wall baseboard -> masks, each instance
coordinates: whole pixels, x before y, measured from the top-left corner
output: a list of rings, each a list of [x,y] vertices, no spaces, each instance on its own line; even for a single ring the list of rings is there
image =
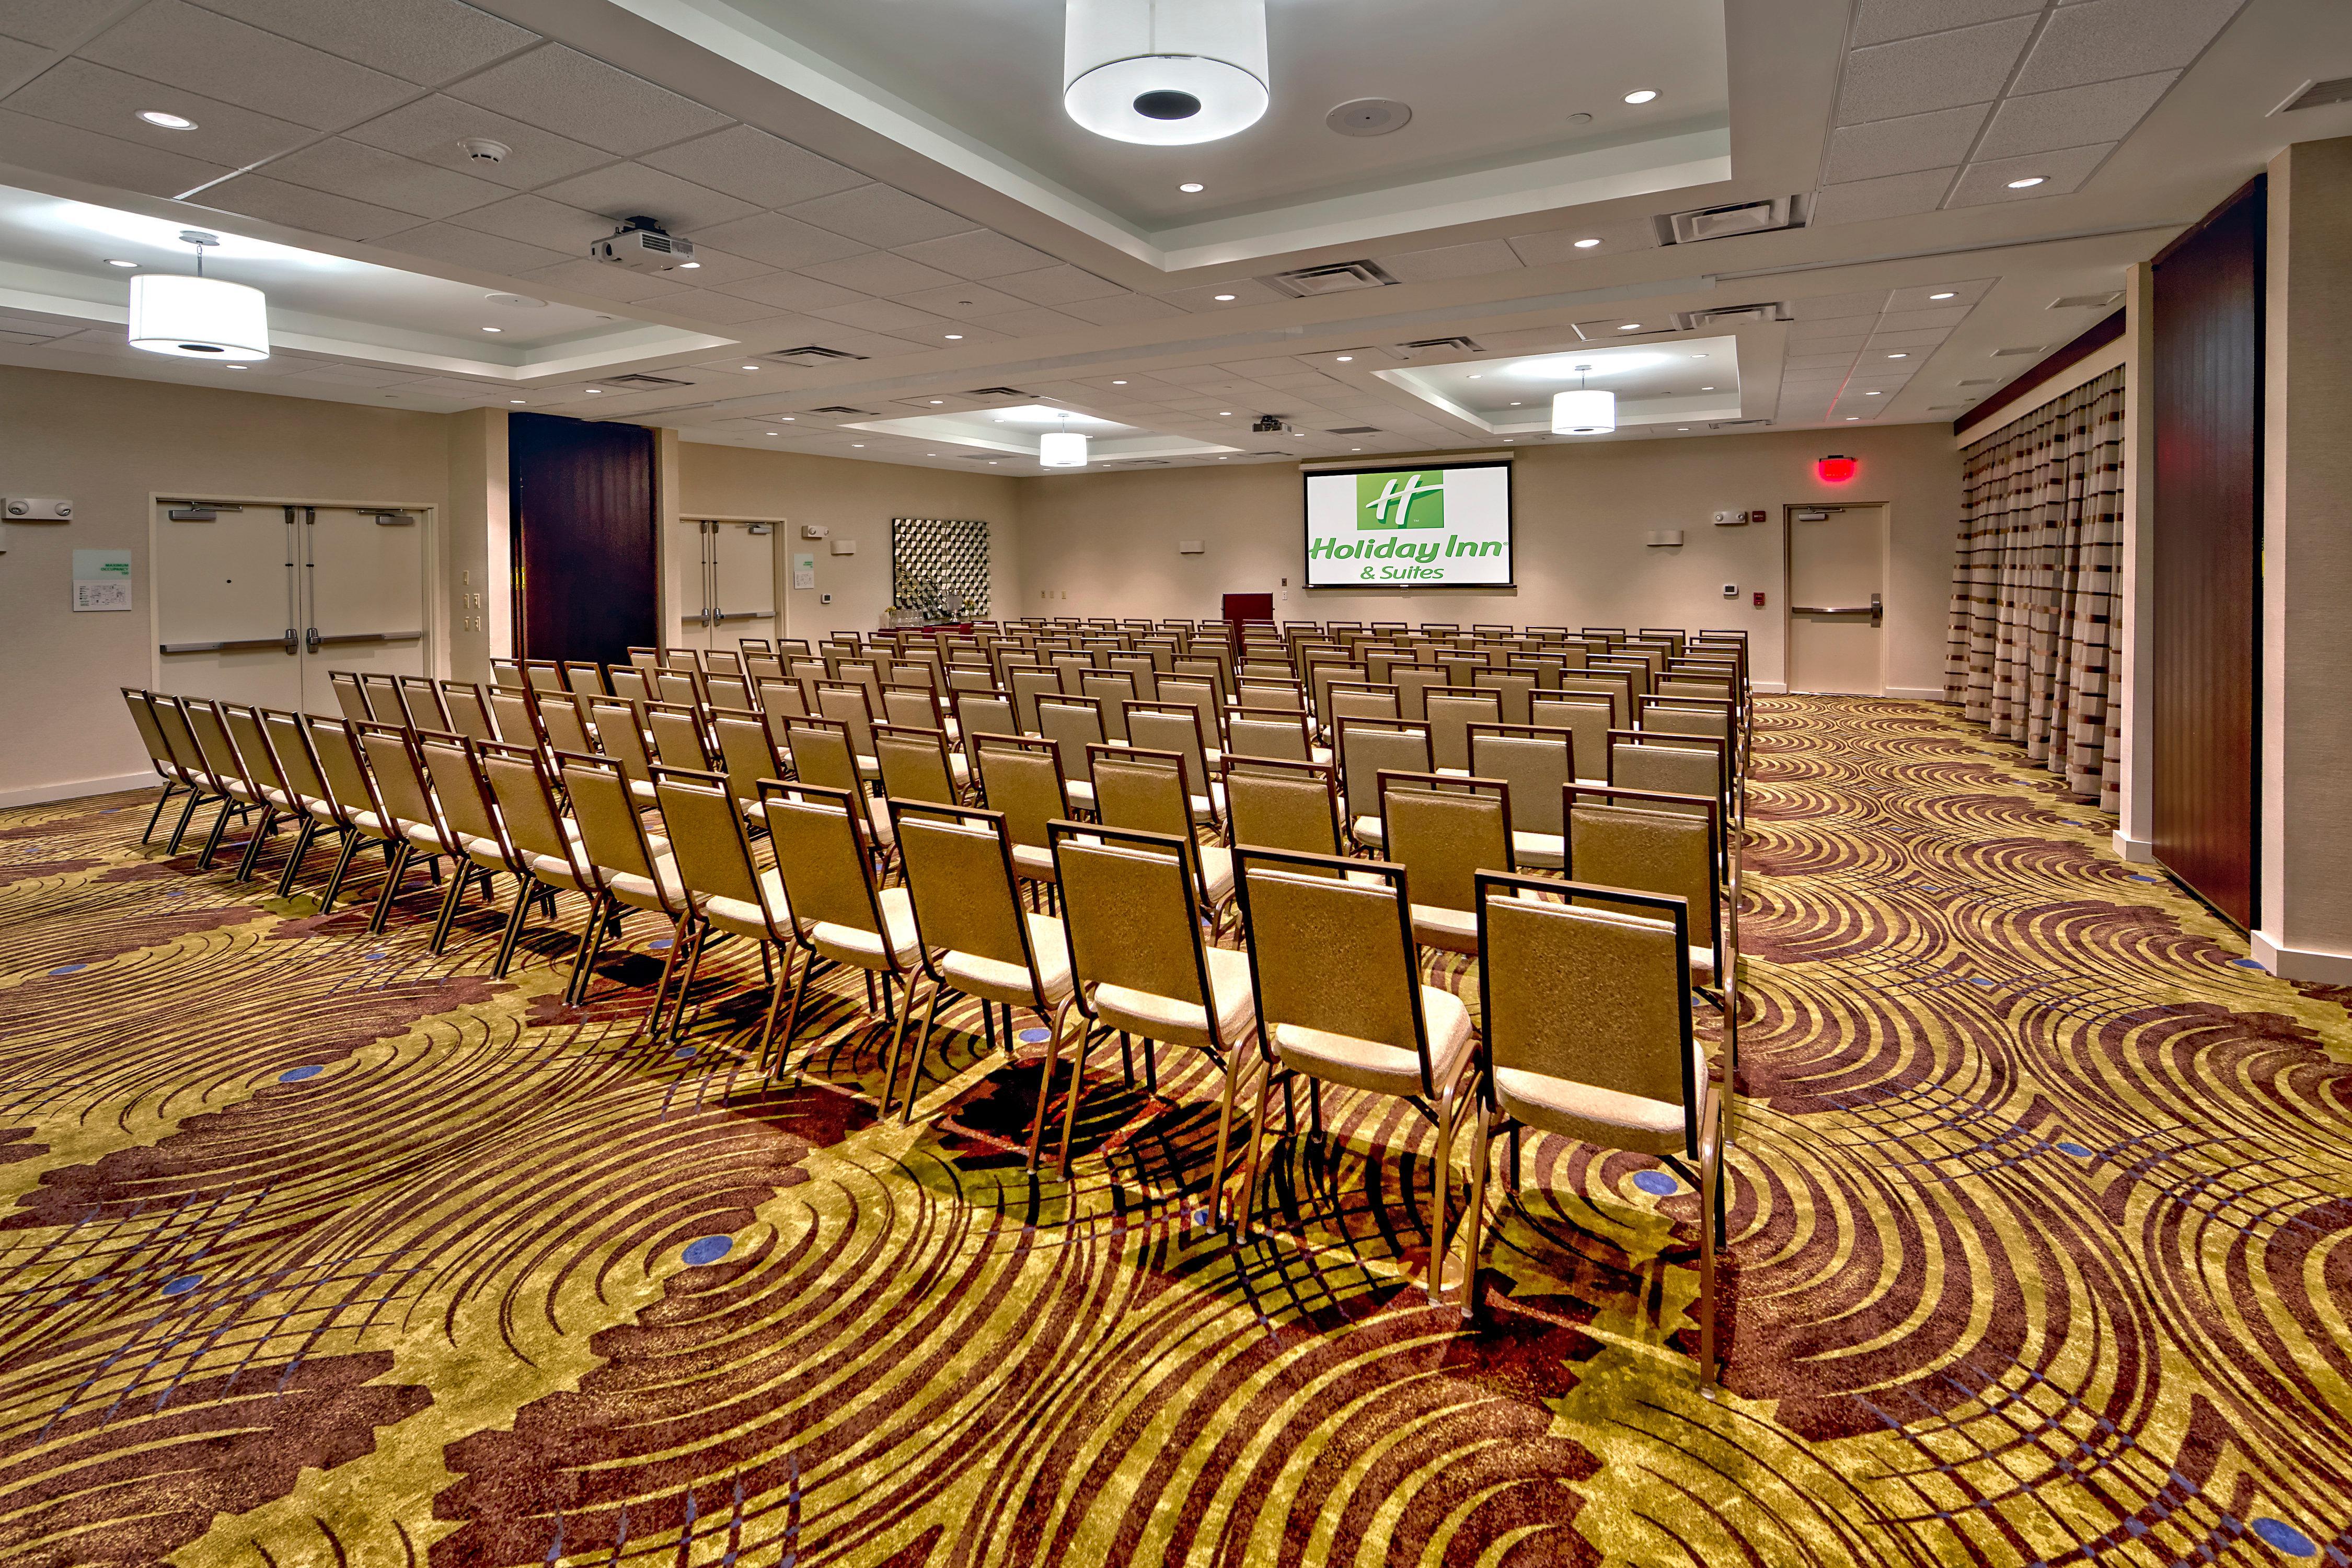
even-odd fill
[[[152,770],[134,774],[55,783],[10,790],[0,790],[0,808],[47,804],[57,801],[159,786],[162,782]]]
[[[2156,860],[2151,841],[2129,837],[2120,829],[2112,835],[2112,844],[2116,853],[2123,859],[2133,864],[2155,864]]]
[[[1943,688],[1906,688],[1889,686],[1885,690],[1885,697],[1892,699],[1941,702],[1947,700],[1946,693]]]
[[[2255,962],[2281,978],[2338,985],[2352,984],[2352,954],[2282,947],[2273,936],[2258,930],[2250,934],[2251,953]]]
[[[1786,694],[1789,689],[1784,681],[1756,679],[1750,682],[1752,691],[1769,694]]]

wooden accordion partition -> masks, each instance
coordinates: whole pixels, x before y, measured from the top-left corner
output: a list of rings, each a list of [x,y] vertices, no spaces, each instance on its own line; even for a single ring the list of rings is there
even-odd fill
[[[2154,271],[2154,351],[2148,383],[2156,437],[2150,632],[2140,642],[2152,663],[2153,847],[2158,862],[2218,911],[2245,930],[2257,923],[2256,847],[2263,352],[2266,200],[2259,177],[2158,258]]]
[[[589,422],[552,416],[513,414],[509,423],[509,478],[518,657],[626,664],[630,646],[657,646],[659,626],[653,433],[641,426]]]

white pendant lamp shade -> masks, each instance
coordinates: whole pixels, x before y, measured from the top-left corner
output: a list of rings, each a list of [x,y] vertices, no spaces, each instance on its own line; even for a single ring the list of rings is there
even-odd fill
[[[1066,108],[1075,121],[1107,139],[1151,145],[1192,145],[1234,134],[1260,120],[1268,107],[1268,62],[1264,0],[1066,0],[1065,77]]]
[[[253,288],[207,278],[150,272],[131,279],[129,309],[129,342],[135,348],[169,355],[229,362],[260,361],[269,358],[265,294]]]
[[[1555,434],[1594,434],[1612,432],[1616,428],[1615,395],[1608,390],[1579,388],[1557,392],[1553,397],[1551,429]]]
[[[1040,441],[1040,461],[1043,466],[1050,468],[1084,468],[1088,464],[1088,439],[1083,433],[1055,431],[1042,435]]]

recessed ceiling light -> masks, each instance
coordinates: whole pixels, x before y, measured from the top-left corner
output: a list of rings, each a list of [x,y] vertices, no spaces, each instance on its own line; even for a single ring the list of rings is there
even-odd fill
[[[1877,396],[1884,395],[1882,392],[1874,390],[1865,393],[1865,396]]]
[[[1655,89],[1636,89],[1624,95],[1623,101],[1633,105],[1644,104],[1655,100],[1660,95]]]
[[[1360,452],[1363,448],[1360,447],[1351,447],[1350,450],[1354,452]]]
[[[780,422],[793,422],[797,416],[781,416]]]
[[[1524,405],[1521,402],[1514,400],[1510,405],[1512,406],[1520,406]]]
[[[758,364],[746,364],[740,366],[740,368],[744,371],[756,371],[761,368]]]
[[[510,403],[514,405],[520,405],[524,404],[526,400],[520,399],[511,399]]]
[[[1513,438],[1507,438],[1504,439],[1505,444],[1512,444]]]
[[[1890,353],[1885,356],[1891,360],[1895,360],[1908,358],[1907,353]]]
[[[151,126],[173,131],[190,131],[197,128],[196,122],[185,117],[162,110],[150,110],[138,111],[137,118]]]
[[[1587,237],[1573,242],[1575,248],[1590,248],[1598,247],[1601,242],[1598,237]]]
[[[765,435],[772,437],[777,436],[778,432],[772,430],[765,432]]]
[[[480,329],[485,332],[495,333],[499,333],[502,331],[501,328],[494,326],[485,326]]]
[[[935,453],[928,453],[925,455],[929,458],[935,458],[939,455]]]
[[[1943,291],[1931,294],[1928,298],[1932,300],[1948,300],[1956,297],[1955,291]]]
[[[1705,353],[1692,353],[1689,357],[1696,359],[1704,359],[1709,357]]]
[[[1230,460],[1229,457],[1224,457],[1221,456],[1218,460]]]
[[[945,341],[962,341],[963,334],[944,334]]]
[[[702,265],[698,261],[688,260],[678,264],[680,269],[696,269]]]
[[[1232,302],[1237,298],[1234,294],[1216,294],[1213,299],[1219,302]]]
[[[586,389],[588,395],[601,395],[602,388],[591,387]]]
[[[998,460],[992,459],[988,460],[989,466],[995,466]]]
[[[1189,182],[1179,184],[1179,190],[1185,194],[1198,194],[1202,192],[1205,187],[1202,183],[1194,182]]]
[[[2045,183],[2047,176],[2032,175],[2007,182],[2007,189],[2025,189]]]
[[[1677,427],[1678,433],[1688,433],[1689,427]]]
[[[1858,420],[1859,416],[1850,416],[1845,417],[1849,422]]]
[[[1125,385],[1129,384],[1126,380],[1114,380],[1110,384],[1118,385]]]
[[[944,400],[940,399],[932,399],[929,402],[933,405],[942,405]]]
[[[1465,379],[1481,379],[1483,373],[1470,373]]]
[[[229,363],[225,368],[234,371],[244,371],[249,367],[242,364]]]
[[[125,268],[135,268],[142,264],[132,260],[117,258],[106,258],[106,264],[112,267]]]
[[[1352,363],[1353,355],[1343,354],[1336,356],[1336,363]]]
[[[1704,386],[1700,390],[1712,392],[1717,389],[1713,386]]]
[[[1633,331],[1639,330],[1641,324],[1637,322],[1628,322],[1621,325],[1618,331]]]
[[[1231,416],[1231,411],[1220,411],[1220,416]]]

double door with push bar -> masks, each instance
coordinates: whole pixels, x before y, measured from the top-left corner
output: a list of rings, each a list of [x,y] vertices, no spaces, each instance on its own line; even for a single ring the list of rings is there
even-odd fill
[[[330,668],[400,676],[427,674],[425,576],[429,517],[415,509],[315,506],[166,500],[158,502],[152,536],[158,639],[155,679],[158,690],[332,714],[338,709],[327,678]]]
[[[673,521],[669,539],[672,583],[679,613],[670,646],[708,650],[734,648],[743,637],[772,638],[780,632],[775,612],[774,542],[777,525],[767,522],[683,518]]]

